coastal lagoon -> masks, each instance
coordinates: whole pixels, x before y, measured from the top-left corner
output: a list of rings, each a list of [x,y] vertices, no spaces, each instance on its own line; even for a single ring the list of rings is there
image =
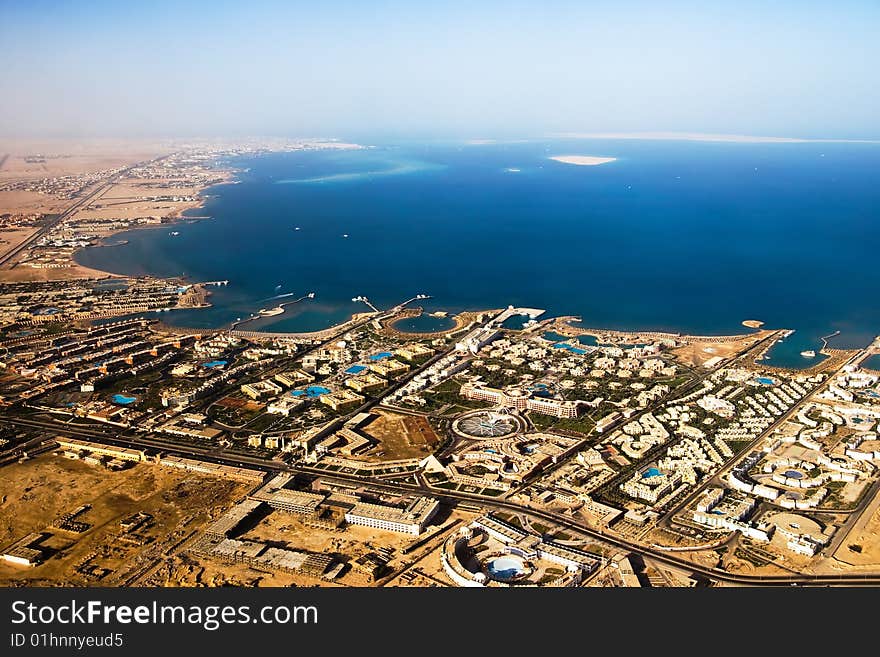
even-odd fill
[[[81,250],[76,260],[86,266],[127,275],[184,276],[193,281],[230,280],[229,286],[212,288],[212,309],[162,312],[164,322],[187,327],[219,327],[286,300],[315,292],[316,298],[285,307],[285,313],[245,325],[249,330],[302,331],[326,328],[368,308],[351,298],[362,295],[382,309],[424,292],[434,298],[422,303],[427,311],[502,308],[509,304],[548,309],[548,315],[580,315],[585,326],[630,330],[661,330],[700,334],[747,333],[743,319],[761,319],[767,328],[797,329],[765,363],[810,366],[798,352],[821,347],[820,337],[841,330],[831,346],[863,346],[880,332],[880,304],[876,303],[880,273],[875,263],[880,241],[880,146],[873,144],[819,143],[730,143],[618,140],[568,140],[485,144],[440,143],[392,145],[353,151],[310,151],[271,154],[219,163],[243,169],[239,182],[212,187],[206,206],[190,213],[211,218],[118,235],[128,244]],[[562,154],[617,158],[597,166],[578,166],[548,159]],[[407,323],[410,330],[446,322],[427,317]]]

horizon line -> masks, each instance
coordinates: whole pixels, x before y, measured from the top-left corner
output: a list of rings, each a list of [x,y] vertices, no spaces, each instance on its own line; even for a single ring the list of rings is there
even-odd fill
[[[551,133],[547,136],[554,138],[583,139],[626,139],[694,141],[752,143],[851,143],[880,144],[880,139],[830,138],[814,138],[744,135],[738,134],[722,133],[679,132],[673,131],[648,131],[644,132],[595,132],[591,133],[575,132],[567,132]]]

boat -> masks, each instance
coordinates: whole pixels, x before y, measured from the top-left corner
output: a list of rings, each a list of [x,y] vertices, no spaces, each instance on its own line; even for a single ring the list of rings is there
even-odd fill
[[[295,231],[299,231],[301,228],[298,226],[294,228]]]
[[[350,236],[347,234],[343,234],[342,236],[343,238],[347,238]]]
[[[270,309],[259,309],[259,315],[264,316],[273,316],[284,313],[284,308],[281,306],[277,306]]]
[[[310,292],[309,294],[308,292],[307,298],[312,299],[315,297],[315,293],[314,292]]]
[[[178,236],[179,234],[179,232],[177,231],[171,231],[169,234],[169,235],[174,236]]]
[[[813,358],[816,356],[816,352],[813,350],[807,350],[800,352],[800,356],[807,358]]]

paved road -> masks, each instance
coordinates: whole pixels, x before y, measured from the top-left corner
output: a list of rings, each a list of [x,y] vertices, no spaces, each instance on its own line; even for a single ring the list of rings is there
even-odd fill
[[[741,575],[701,566],[672,554],[606,532],[585,527],[560,514],[506,501],[458,491],[439,491],[424,485],[389,481],[328,471],[306,466],[290,466],[284,463],[145,437],[112,435],[111,431],[38,419],[18,418],[4,418],[3,422],[19,426],[70,435],[113,445],[135,448],[159,450],[168,453],[227,465],[250,466],[273,472],[286,472],[339,480],[397,493],[429,495],[452,505],[462,501],[476,502],[488,510],[523,513],[556,525],[575,533],[621,549],[648,557],[654,561],[714,580],[733,584],[775,586],[809,585],[814,586],[846,585],[851,586],[880,586],[880,573],[825,575],[798,574],[778,576]]]
[[[74,215],[78,211],[87,206],[94,200],[99,197],[117,181],[133,169],[140,166],[160,161],[169,156],[163,156],[150,161],[132,165],[115,174],[102,183],[93,191],[84,197],[77,200],[63,212],[54,218],[47,221],[32,235],[13,248],[8,251],[0,257],[0,268],[10,263],[25,249],[29,247],[60,223]]]

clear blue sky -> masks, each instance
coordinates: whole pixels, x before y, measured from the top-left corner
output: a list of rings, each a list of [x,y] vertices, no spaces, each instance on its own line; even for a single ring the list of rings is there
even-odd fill
[[[677,2],[616,0],[612,2],[455,2],[218,1],[192,2],[67,2],[0,0],[0,135],[267,135],[532,136],[561,131],[691,131],[815,137],[880,137],[880,1]]]

